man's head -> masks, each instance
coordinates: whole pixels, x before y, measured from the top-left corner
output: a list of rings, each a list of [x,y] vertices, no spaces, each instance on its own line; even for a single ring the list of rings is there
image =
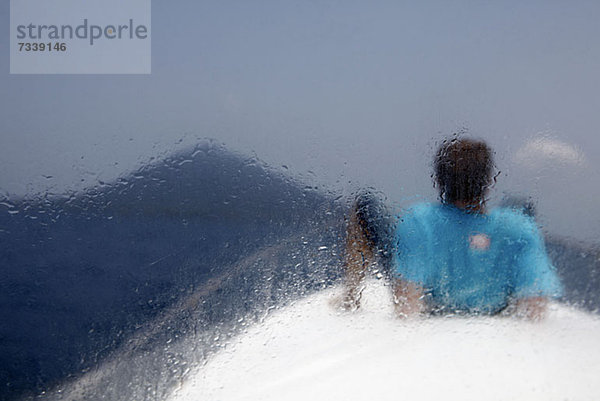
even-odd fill
[[[454,139],[450,141],[445,141],[439,149],[434,162],[435,180],[438,185],[442,202],[470,206],[482,205],[485,201],[485,194],[492,181],[493,159],[491,150],[484,142],[470,139]]]

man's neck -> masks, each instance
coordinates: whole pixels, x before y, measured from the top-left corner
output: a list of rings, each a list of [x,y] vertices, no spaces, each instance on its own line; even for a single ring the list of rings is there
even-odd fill
[[[459,200],[452,202],[454,206],[467,212],[470,212],[485,213],[485,204],[484,202],[476,201],[464,201]]]

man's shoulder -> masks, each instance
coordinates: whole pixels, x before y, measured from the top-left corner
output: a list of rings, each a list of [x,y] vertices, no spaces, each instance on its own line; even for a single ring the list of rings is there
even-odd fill
[[[397,232],[404,235],[408,235],[414,238],[421,238],[425,236],[431,235],[432,230],[435,231],[437,227],[441,224],[447,223],[448,219],[443,207],[443,205],[434,203],[425,202],[416,204],[402,211],[404,212],[399,216],[397,228]]]
[[[490,210],[490,216],[494,219],[508,224],[528,226],[534,224],[533,218],[525,214],[521,211],[514,208],[506,207],[498,207]]]
[[[400,218],[408,218],[425,219],[437,214],[439,211],[440,205],[435,203],[427,202],[422,202],[410,206],[409,208],[405,209]]]
[[[512,208],[499,207],[494,209],[490,213],[490,218],[496,229],[504,233],[505,235],[523,238],[538,236],[538,231],[537,226],[533,218],[516,209]]]

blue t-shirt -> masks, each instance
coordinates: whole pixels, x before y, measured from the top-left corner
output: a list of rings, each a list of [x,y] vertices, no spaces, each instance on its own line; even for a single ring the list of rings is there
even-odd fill
[[[513,210],[501,208],[493,210],[487,214],[469,213],[450,205],[432,204],[419,204],[410,209],[400,220],[396,230],[397,248],[394,272],[396,277],[421,285],[430,296],[436,308],[476,312],[493,313],[505,307],[509,299],[541,296],[556,297],[561,295],[562,286],[546,253],[543,241],[532,218]]]

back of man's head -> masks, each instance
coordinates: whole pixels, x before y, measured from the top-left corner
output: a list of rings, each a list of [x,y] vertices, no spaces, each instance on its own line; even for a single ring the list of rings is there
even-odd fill
[[[438,185],[442,202],[447,203],[461,203],[469,205],[483,204],[485,200],[485,194],[492,181],[493,159],[491,150],[485,142],[471,139],[459,138],[444,142],[438,151],[434,162],[435,178]]]

